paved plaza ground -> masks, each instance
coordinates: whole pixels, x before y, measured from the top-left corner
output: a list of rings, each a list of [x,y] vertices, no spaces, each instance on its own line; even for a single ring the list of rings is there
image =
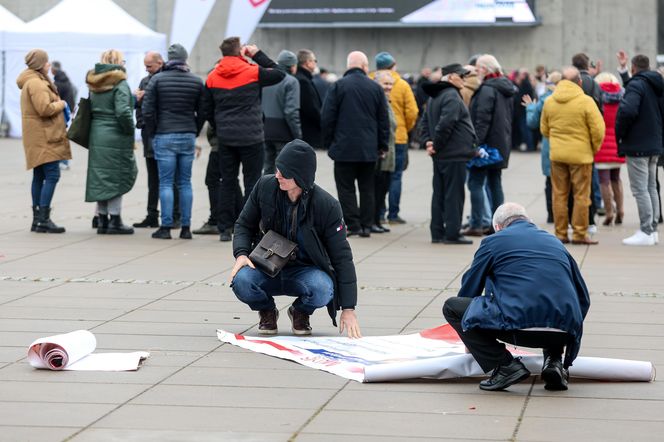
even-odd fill
[[[443,381],[419,380],[374,384],[363,384],[218,342],[216,328],[238,333],[256,334],[257,315],[236,300],[227,283],[233,260],[230,243],[220,243],[217,236],[195,236],[193,240],[151,240],[151,230],[139,230],[132,236],[99,236],[89,227],[95,206],[83,202],[87,151],[75,145],[71,170],[63,172],[53,203],[53,219],[68,229],[65,235],[29,233],[31,172],[25,172],[21,141],[0,139],[0,441],[303,441],[516,440],[521,441],[660,440],[664,438],[664,383],[608,383],[573,379],[567,392],[546,392],[537,376],[501,392],[482,392],[474,379]],[[479,243],[469,246],[431,245],[428,228],[432,165],[422,151],[410,151],[410,165],[405,174],[402,215],[409,222],[387,234],[351,239],[359,281],[358,315],[364,335],[410,333],[442,324],[441,308],[445,299],[454,295]],[[664,244],[647,248],[627,248],[619,242],[639,226],[635,205],[626,181],[626,214],[623,226],[598,228],[599,246],[568,246],[577,260],[591,292],[592,304],[585,326],[581,355],[646,360],[664,368]],[[90,329],[97,337],[99,352],[148,350],[152,355],[138,372],[54,372],[33,370],[25,361],[27,346],[36,338],[78,329]],[[540,171],[539,154],[514,153],[503,179],[506,199],[524,204],[536,222],[545,228],[544,179]],[[139,176],[135,187],[123,200],[123,217],[127,224],[145,216],[146,176],[139,148]],[[207,192],[203,184],[208,150],[194,163],[194,229],[207,217]],[[317,182],[333,193],[332,162],[320,152]],[[337,334],[324,310],[311,317],[315,335]],[[281,330],[290,335],[285,301],[279,301]]]

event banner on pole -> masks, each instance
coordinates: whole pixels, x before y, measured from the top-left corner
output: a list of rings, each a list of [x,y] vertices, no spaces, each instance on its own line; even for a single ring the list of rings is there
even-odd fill
[[[269,4],[271,0],[232,0],[226,30],[225,37],[238,36],[242,44],[247,43],[257,26]]]
[[[170,36],[170,44],[178,43],[182,45],[190,54],[212,9],[215,4],[216,0],[176,0],[173,12],[173,18]]]
[[[377,382],[419,378],[445,379],[462,377],[483,376],[483,372],[471,355],[466,353],[465,348],[455,331],[448,324],[409,335],[368,337],[352,340],[345,337],[312,337],[304,338],[292,336],[264,337],[250,337],[218,330],[217,335],[220,340],[252,351],[293,361],[309,367],[329,372],[342,377],[360,382]],[[651,362],[589,357],[578,357],[570,369],[570,376],[575,377],[611,381],[652,381],[655,377],[655,370]],[[524,363],[533,374],[541,372],[542,356],[522,351],[512,351],[522,356]]]

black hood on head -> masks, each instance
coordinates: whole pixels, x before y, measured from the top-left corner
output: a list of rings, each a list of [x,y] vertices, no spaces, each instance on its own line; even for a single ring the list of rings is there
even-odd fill
[[[296,184],[304,190],[310,190],[314,187],[315,174],[317,166],[317,162],[316,155],[312,147],[304,141],[296,139],[285,145],[277,157],[275,163],[276,167],[285,178],[291,178],[295,179]]]
[[[422,87],[423,91],[428,95],[433,98],[437,97],[444,89],[449,88],[457,88],[449,82],[441,81],[436,83],[431,82],[423,84]]]
[[[516,94],[517,90],[516,86],[508,79],[503,76],[495,78],[486,79],[483,84],[493,87],[506,97],[510,97]]]
[[[642,71],[635,74],[630,81],[637,79],[642,79],[646,81],[652,88],[656,96],[662,96],[664,89],[664,82],[660,73],[656,71]]]

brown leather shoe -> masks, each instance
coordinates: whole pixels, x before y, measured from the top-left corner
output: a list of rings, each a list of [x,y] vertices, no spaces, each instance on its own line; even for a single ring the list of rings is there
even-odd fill
[[[310,316],[297,310],[291,305],[288,310],[288,315],[291,320],[292,324],[292,330],[295,335],[303,336],[304,335],[311,335],[311,327],[309,321]]]
[[[260,319],[258,331],[260,335],[273,335],[277,334],[278,330],[277,321],[279,316],[279,312],[276,308],[272,310],[259,311],[259,315]]]
[[[476,229],[470,227],[460,232],[462,236],[471,236],[480,237],[484,235],[484,230],[480,228],[481,229]]]
[[[572,244],[579,245],[596,245],[600,242],[598,240],[594,240],[586,237],[580,240],[571,240]]]

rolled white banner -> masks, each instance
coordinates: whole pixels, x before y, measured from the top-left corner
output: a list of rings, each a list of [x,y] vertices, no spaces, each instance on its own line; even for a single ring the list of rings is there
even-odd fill
[[[86,330],[79,330],[73,332],[37,339],[30,346],[28,352],[28,360],[31,366],[37,368],[42,368],[54,370],[61,370],[87,356],[95,350],[96,346],[96,338],[92,333]]]
[[[40,369],[82,371],[133,371],[138,369],[143,361],[149,357],[149,353],[141,351],[129,353],[109,353],[93,354],[96,347],[96,338],[92,333],[86,330],[79,330],[73,332],[37,339],[30,346],[28,350],[28,362],[32,367]]]

